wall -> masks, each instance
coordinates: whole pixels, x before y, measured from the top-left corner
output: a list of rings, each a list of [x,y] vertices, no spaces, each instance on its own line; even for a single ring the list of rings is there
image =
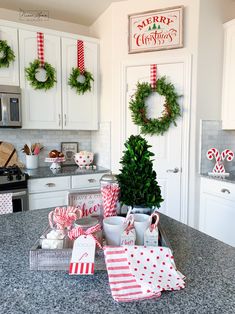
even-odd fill
[[[191,127],[195,130],[196,120],[196,87],[198,42],[199,0],[171,0],[167,1],[161,0],[157,1],[153,0],[130,0],[125,2],[113,3],[98,19],[91,27],[91,35],[100,38],[101,42],[100,46],[101,56],[101,74],[102,78],[101,85],[101,121],[111,121],[111,168],[116,173],[120,167],[119,162],[122,154],[123,144],[121,141],[121,128],[122,124],[121,117],[122,85],[122,64],[154,57],[185,55],[191,54],[192,58],[192,76],[191,107],[192,117],[190,123]],[[184,48],[165,51],[151,52],[140,54],[128,54],[128,14],[174,6],[182,5],[185,7],[184,32]],[[189,203],[191,204],[190,213],[194,217],[194,197],[195,165],[191,161],[190,168],[190,179],[189,184],[190,188],[189,195]],[[195,152],[195,145],[190,148],[191,160],[194,160]],[[191,134],[191,138],[195,142],[194,135]],[[193,225],[193,218],[188,221]]]
[[[51,29],[60,31],[73,33],[82,35],[87,36],[89,36],[89,27],[79,24],[71,23],[63,21],[48,18],[50,19],[47,21],[27,21],[21,20],[19,16],[19,12],[11,10],[0,8],[0,19],[2,19],[20,23],[38,26]],[[50,11],[49,14],[50,16]]]

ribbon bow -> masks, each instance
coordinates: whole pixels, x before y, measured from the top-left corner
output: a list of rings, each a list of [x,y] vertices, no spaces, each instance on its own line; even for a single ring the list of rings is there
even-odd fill
[[[95,241],[97,246],[98,246],[101,250],[102,246],[96,237],[93,233],[98,232],[96,231],[101,231],[101,227],[100,224],[96,224],[96,225],[91,227],[86,230],[84,230],[79,226],[75,228],[68,232],[68,236],[71,240],[75,240],[76,239],[80,236],[83,235],[87,235],[92,237]]]

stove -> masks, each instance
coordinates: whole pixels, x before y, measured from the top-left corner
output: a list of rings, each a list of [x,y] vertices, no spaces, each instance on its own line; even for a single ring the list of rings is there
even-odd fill
[[[6,193],[12,193],[13,212],[23,211],[28,210],[28,202],[27,181],[29,176],[21,170],[18,166],[14,165],[12,166],[4,167],[0,167],[0,192],[1,194]]]
[[[15,166],[4,167],[0,167],[0,191],[12,190],[22,188],[27,188],[27,184],[28,174],[22,172],[22,171],[19,167],[14,165]]]

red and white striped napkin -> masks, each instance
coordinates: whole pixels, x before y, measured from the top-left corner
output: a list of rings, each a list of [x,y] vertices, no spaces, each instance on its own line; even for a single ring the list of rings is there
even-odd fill
[[[173,257],[170,249],[165,247],[155,247],[133,246],[113,247],[107,246],[104,248],[106,265],[108,273],[110,286],[112,295],[115,300],[121,302],[127,302],[160,297],[162,291],[170,290],[179,290],[184,288],[185,284],[183,280],[184,276],[176,270]]]
[[[12,213],[13,211],[12,197],[12,193],[7,193],[3,194],[0,194],[0,215],[3,214]]]

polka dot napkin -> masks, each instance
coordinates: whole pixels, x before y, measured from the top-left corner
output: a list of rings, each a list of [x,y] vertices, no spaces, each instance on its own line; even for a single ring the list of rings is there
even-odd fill
[[[170,290],[170,291],[183,289],[186,286],[183,280],[184,276],[178,271],[177,272],[171,250],[166,247],[125,246],[116,247],[107,246],[104,248],[106,265],[108,273],[110,286],[112,295],[115,300],[121,302],[125,302],[160,297],[162,291]]]

